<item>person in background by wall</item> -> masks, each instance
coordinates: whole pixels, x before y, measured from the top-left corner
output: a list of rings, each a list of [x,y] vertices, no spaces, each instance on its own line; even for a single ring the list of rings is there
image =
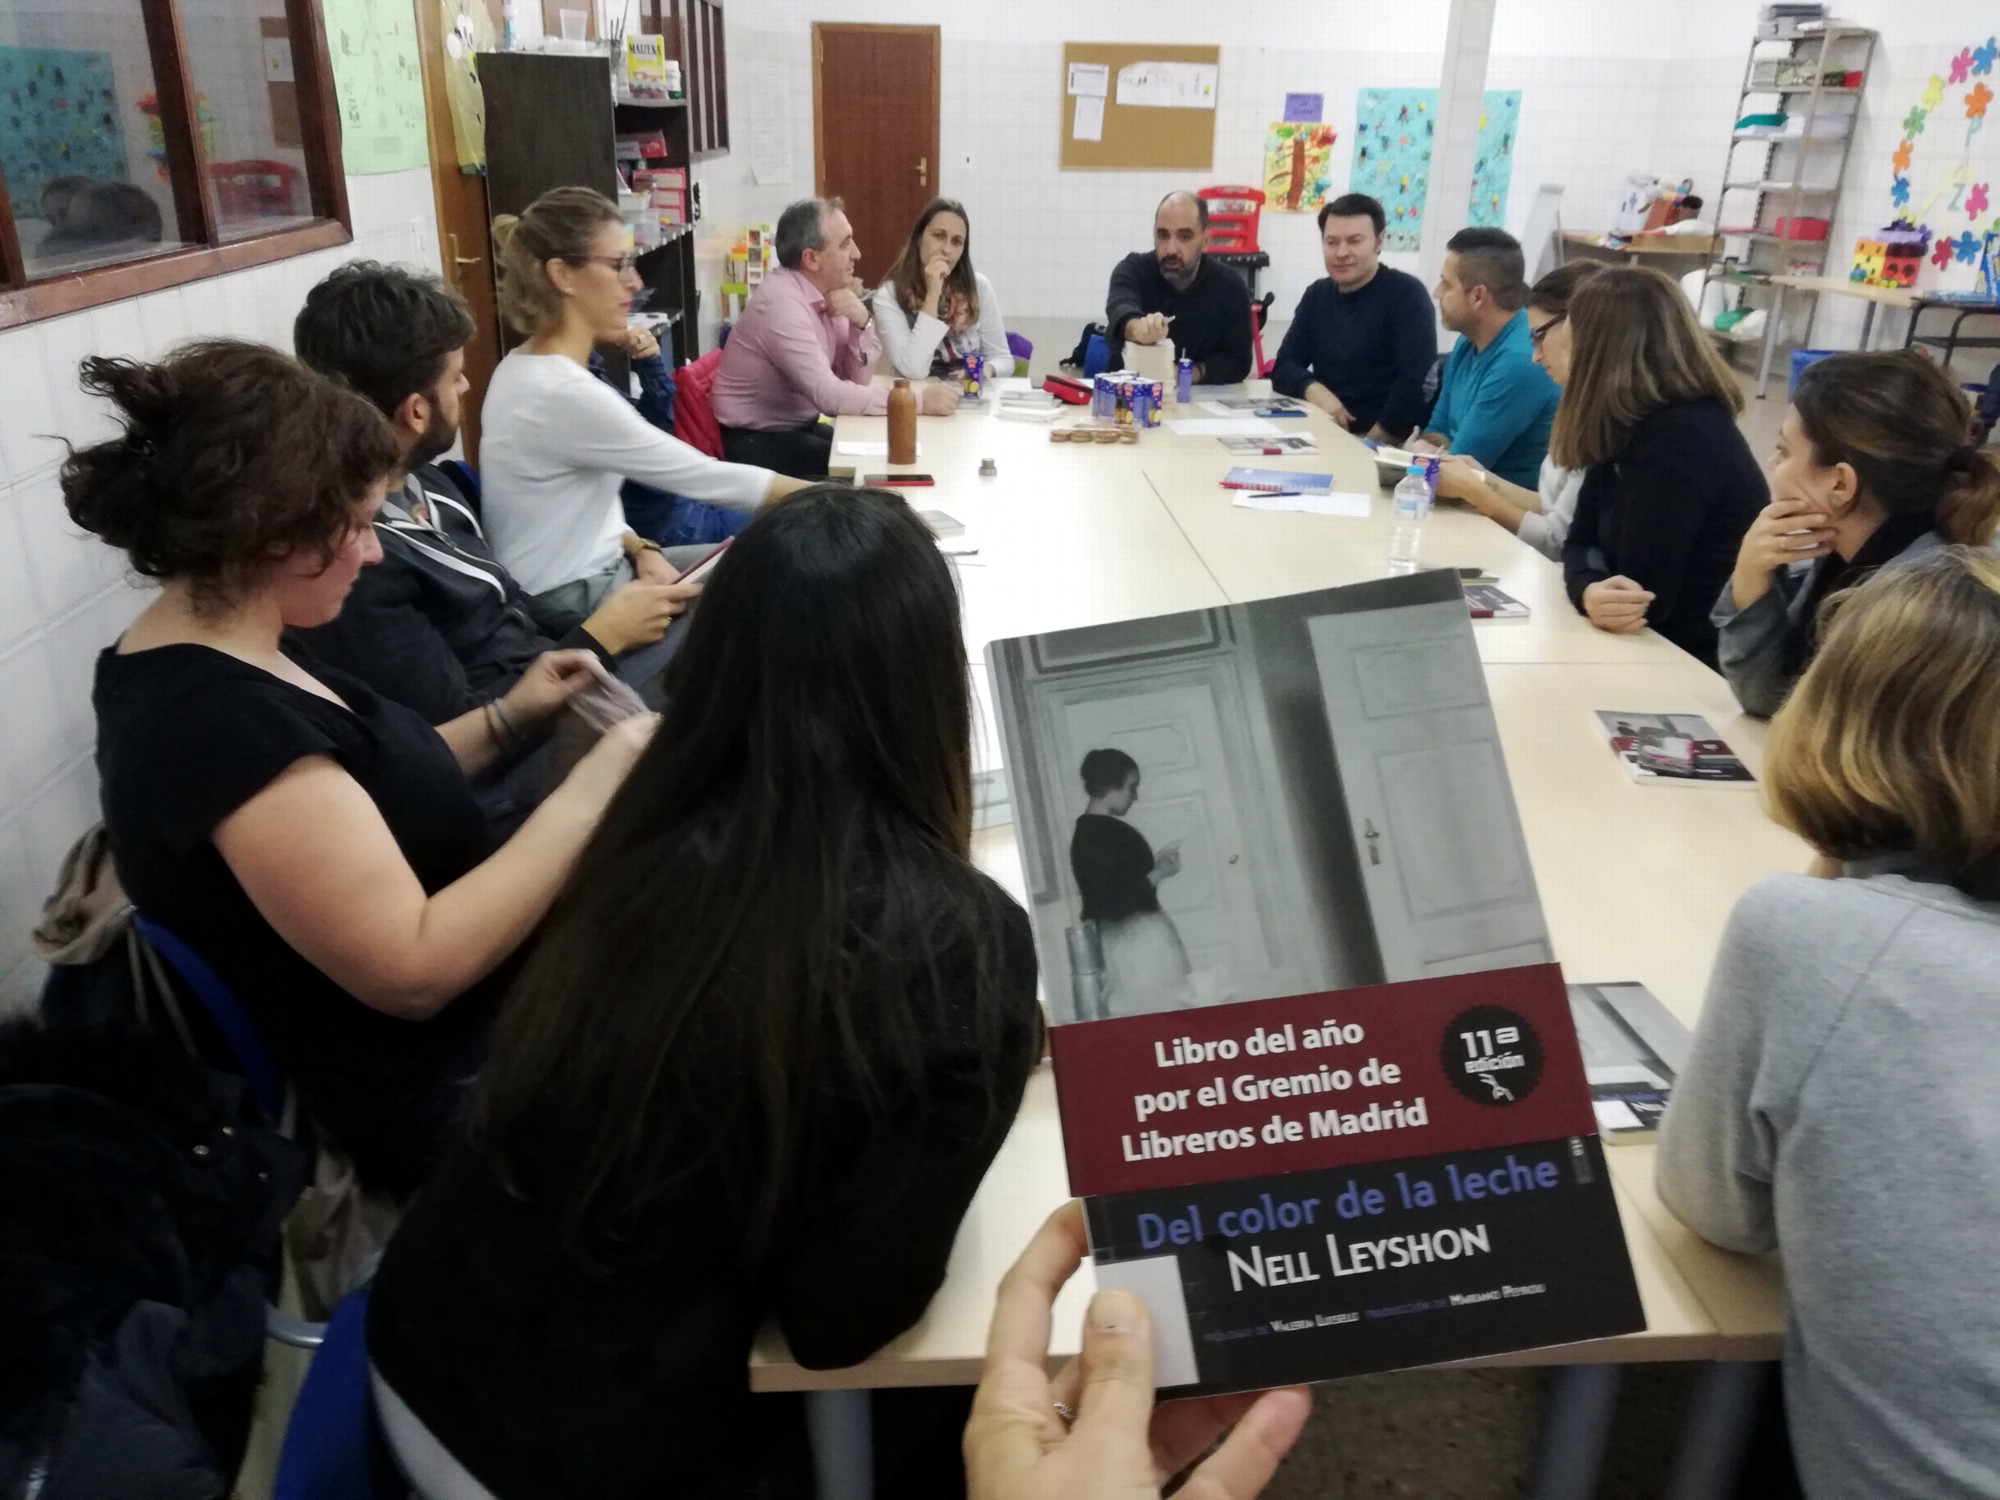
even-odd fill
[[[1418,445],[1469,456],[1487,470],[1524,489],[1536,486],[1561,392],[1536,361],[1524,308],[1527,296],[1523,250],[1510,234],[1496,228],[1467,228],[1452,236],[1435,293],[1439,316],[1445,327],[1460,336],[1444,366],[1436,403]]]
[[[1274,390],[1312,402],[1348,430],[1395,444],[1417,427],[1424,417],[1423,387],[1437,356],[1433,304],[1418,278],[1380,263],[1387,219],[1379,200],[1355,192],[1326,202],[1318,216],[1327,277],[1306,289],[1276,358],[1271,377]]]
[[[387,417],[400,449],[400,484],[390,491],[374,523],[383,557],[359,575],[339,614],[326,624],[295,634],[317,658],[438,724],[506,693],[545,651],[558,648],[590,648],[634,684],[649,681],[663,664],[639,650],[658,641],[700,586],[633,581],[616,588],[585,620],[555,636],[537,618],[537,605],[494,556],[472,503],[434,461],[456,442],[465,390],[464,347],[475,330],[466,304],[434,276],[360,260],[338,268],[310,292],[294,324],[294,347],[304,363],[362,395]]]
[[[369,1332],[379,1405],[400,1457],[431,1455],[456,1483],[468,1474],[497,1499],[720,1500],[812,1494],[811,1461],[797,1399],[750,1394],[750,1345],[768,1319],[810,1369],[854,1365],[918,1320],[942,1281],[960,1220],[1009,1130],[1042,1046],[1033,938],[1023,909],[970,861],[972,704],[955,583],[928,529],[898,496],[829,483],[760,513],[722,558],[669,671],[664,726],[585,853],[509,1000],[470,1115],[471,1130],[401,1224],[376,1281]],[[920,1485],[889,1456],[913,1438],[891,1399],[876,1408],[877,1474],[885,1496],[964,1493],[956,1450],[964,1406],[941,1429],[950,1468]],[[467,1494],[414,1470],[425,1494]]]
[[[1738,900],[1717,953],[1693,1046],[1660,1130],[1656,1169],[1661,1201],[1697,1234],[1731,1251],[1780,1254],[1786,1302],[1783,1389],[1795,1459],[1808,1497],[1922,1496],[1929,1500],[1991,1500],[2000,1445],[2000,1193],[1992,1074],[2000,1031],[2000,761],[1993,732],[2000,716],[2000,564],[1991,553],[1951,547],[1879,573],[1830,602],[1820,649],[1770,726],[1763,770],[1771,813],[1818,852],[1826,878],[1779,874]]]
[[[1082,900],[1079,920],[1097,924],[1115,1014],[1126,1015],[1171,1008],[1189,997],[1190,963],[1176,926],[1160,907],[1158,885],[1181,871],[1179,850],[1171,846],[1156,853],[1145,837],[1126,820],[1137,799],[1142,779],[1140,769],[1129,754],[1113,748],[1097,748],[1086,753],[1079,771],[1088,806],[1077,820],[1070,849],[1072,869]]]
[[[134,570],[161,583],[157,597],[96,664],[97,755],[105,829],[119,876],[136,907],[207,960],[250,1014],[310,1117],[374,1190],[405,1197],[424,1181],[481,1055],[503,964],[537,924],[651,729],[650,715],[613,730],[497,852],[467,783],[591,679],[585,652],[543,655],[504,697],[436,725],[281,643],[284,631],[319,626],[337,614],[358,572],[381,555],[372,521],[402,456],[385,419],[365,401],[266,346],[220,341],[183,345],[157,365],[93,358],[83,365],[85,389],[111,398],[124,424],[122,436],[70,453],[60,480],[71,519],[128,554]]]
[[[1168,194],[1156,208],[1153,252],[1135,252],[1123,258],[1112,273],[1107,300],[1107,346],[1112,369],[1122,366],[1127,341],[1151,346],[1170,342],[1178,358],[1193,360],[1196,384],[1230,385],[1251,376],[1253,335],[1251,303],[1247,283],[1233,271],[1214,262],[1206,253],[1209,216],[1207,204],[1192,192],[1178,191]]]
[[[831,455],[832,431],[819,420],[824,415],[887,413],[888,388],[872,384],[871,370],[882,346],[855,270],[861,255],[840,199],[813,198],[790,204],[780,217],[773,236],[779,267],[761,283],[724,347],[713,387],[713,407],[723,434],[724,453],[733,461],[758,464],[804,480],[826,475]],[[919,388],[919,410],[926,415],[947,416],[956,410],[962,393],[957,384],[928,384]]]
[[[799,487],[798,482],[765,469],[714,460],[652,426],[619,394],[589,374],[588,360],[595,347],[624,342],[638,280],[629,235],[614,204],[591,189],[571,187],[544,192],[519,216],[502,215],[494,223],[502,316],[528,339],[499,362],[484,400],[481,458],[484,519],[498,557],[535,598],[544,626],[568,628],[592,614],[625,581],[672,583],[681,571],[659,548],[627,527],[619,491],[625,480],[747,511]],[[688,549],[678,560],[689,563],[708,549]]]
[[[911,379],[948,374],[962,367],[966,354],[977,353],[984,359],[988,380],[1012,374],[1014,362],[994,290],[988,278],[974,269],[970,253],[969,221],[962,203],[941,197],[933,199],[919,214],[905,248],[872,298],[874,326],[894,373]]]
[[[970,1500],[1154,1500],[1178,1478],[1177,1493],[1203,1500],[1255,1500],[1296,1441],[1312,1409],[1311,1391],[1302,1386],[1154,1407],[1153,1329],[1147,1303],[1125,1289],[1100,1289],[1086,1310],[1080,1356],[1052,1379],[1046,1369],[1055,1298],[1088,1251],[1081,1201],[1071,1201],[1051,1215],[1001,1281],[990,1326],[984,1369],[965,1437]]]
[[[1835,355],[1810,365],[1793,394],[1770,465],[1773,497],[1745,534],[1731,579],[1713,606],[1720,668],[1746,711],[1774,713],[1816,650],[1821,602],[1871,570],[1915,560],[1946,544],[1989,547],[2000,519],[2000,458],[1980,451],[1970,438],[1970,406],[1953,379],[1915,350]]]
[[[1573,342],[1569,378],[1551,437],[1550,454],[1564,469],[1587,470],[1563,556],[1569,597],[1597,628],[1619,634],[1651,628],[1713,669],[1717,662],[1716,630],[1709,611],[1735,565],[1738,548],[1768,496],[1766,482],[1735,421],[1744,403],[1737,381],[1709,342],[1677,284],[1651,268],[1613,266],[1585,280],[1571,298],[1569,318]]]
[[[1482,469],[1472,460],[1461,455],[1448,455],[1440,467],[1438,492],[1441,497],[1462,501],[1512,532],[1551,560],[1559,561],[1585,474],[1560,467],[1550,456],[1543,458],[1537,488],[1530,490]],[[1606,266],[1603,261],[1577,260],[1557,268],[1540,279],[1530,291],[1526,309],[1534,358],[1560,387],[1568,381],[1572,346],[1568,315],[1569,298],[1580,283]]]

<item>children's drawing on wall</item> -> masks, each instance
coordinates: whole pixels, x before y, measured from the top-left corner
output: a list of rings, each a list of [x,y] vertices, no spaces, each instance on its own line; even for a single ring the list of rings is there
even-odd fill
[[[124,184],[129,176],[110,53],[65,49],[0,47],[0,167],[4,167],[13,213],[17,221],[43,219],[45,186],[61,178]]]
[[[1265,152],[1264,181],[1266,208],[1279,212],[1317,213],[1331,190],[1331,160],[1335,134],[1331,127],[1320,123],[1281,122],[1270,125]]]
[[[1982,137],[1995,96],[1996,62],[2000,62],[2000,38],[1990,36],[1983,42],[1962,47],[1951,57],[1943,73],[1931,74],[1921,95],[1902,118],[1902,137],[1890,157],[1889,199],[1895,215],[1891,228],[1913,239],[1930,269],[1922,279],[1936,290],[1992,290],[2000,242],[2000,137]],[[1866,241],[1857,247],[1855,280],[1875,280]]]
[[[1420,247],[1438,108],[1437,88],[1395,88],[1359,90],[1350,190],[1371,195],[1383,203],[1387,219],[1386,249],[1411,251]],[[1520,91],[1488,91],[1484,97],[1469,218],[1473,225],[1503,225],[1520,112]]]

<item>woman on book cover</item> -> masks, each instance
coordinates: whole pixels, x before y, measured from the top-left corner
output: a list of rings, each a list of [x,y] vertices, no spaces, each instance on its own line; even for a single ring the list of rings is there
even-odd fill
[[[1117,749],[1099,748],[1086,753],[1079,771],[1089,804],[1078,819],[1071,846],[1072,869],[1082,898],[1081,919],[1098,924],[1106,977],[1121,1015],[1188,1004],[1190,965],[1178,930],[1159,905],[1158,885],[1181,871],[1179,849],[1171,844],[1157,853],[1126,819],[1138,796],[1142,772],[1131,756]]]

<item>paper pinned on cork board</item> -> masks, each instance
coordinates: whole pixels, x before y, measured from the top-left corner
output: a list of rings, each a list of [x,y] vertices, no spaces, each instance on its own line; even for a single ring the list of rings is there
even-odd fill
[[[1192,108],[1216,109],[1217,64],[1204,63],[1149,61],[1126,65],[1119,70],[1116,102],[1122,107]]]
[[[1106,100],[1101,96],[1079,96],[1076,100],[1072,136],[1079,141],[1097,142],[1102,140],[1105,104]]]
[[[1067,93],[1072,96],[1092,96],[1102,99],[1109,93],[1109,64],[1070,62],[1068,70]]]

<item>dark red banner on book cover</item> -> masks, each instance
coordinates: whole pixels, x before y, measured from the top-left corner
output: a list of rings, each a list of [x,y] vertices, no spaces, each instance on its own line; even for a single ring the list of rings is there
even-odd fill
[[[1051,1037],[1071,1189],[1081,1196],[1119,1194],[1596,1134],[1596,1127],[1560,968],[1539,965],[1056,1027]]]

